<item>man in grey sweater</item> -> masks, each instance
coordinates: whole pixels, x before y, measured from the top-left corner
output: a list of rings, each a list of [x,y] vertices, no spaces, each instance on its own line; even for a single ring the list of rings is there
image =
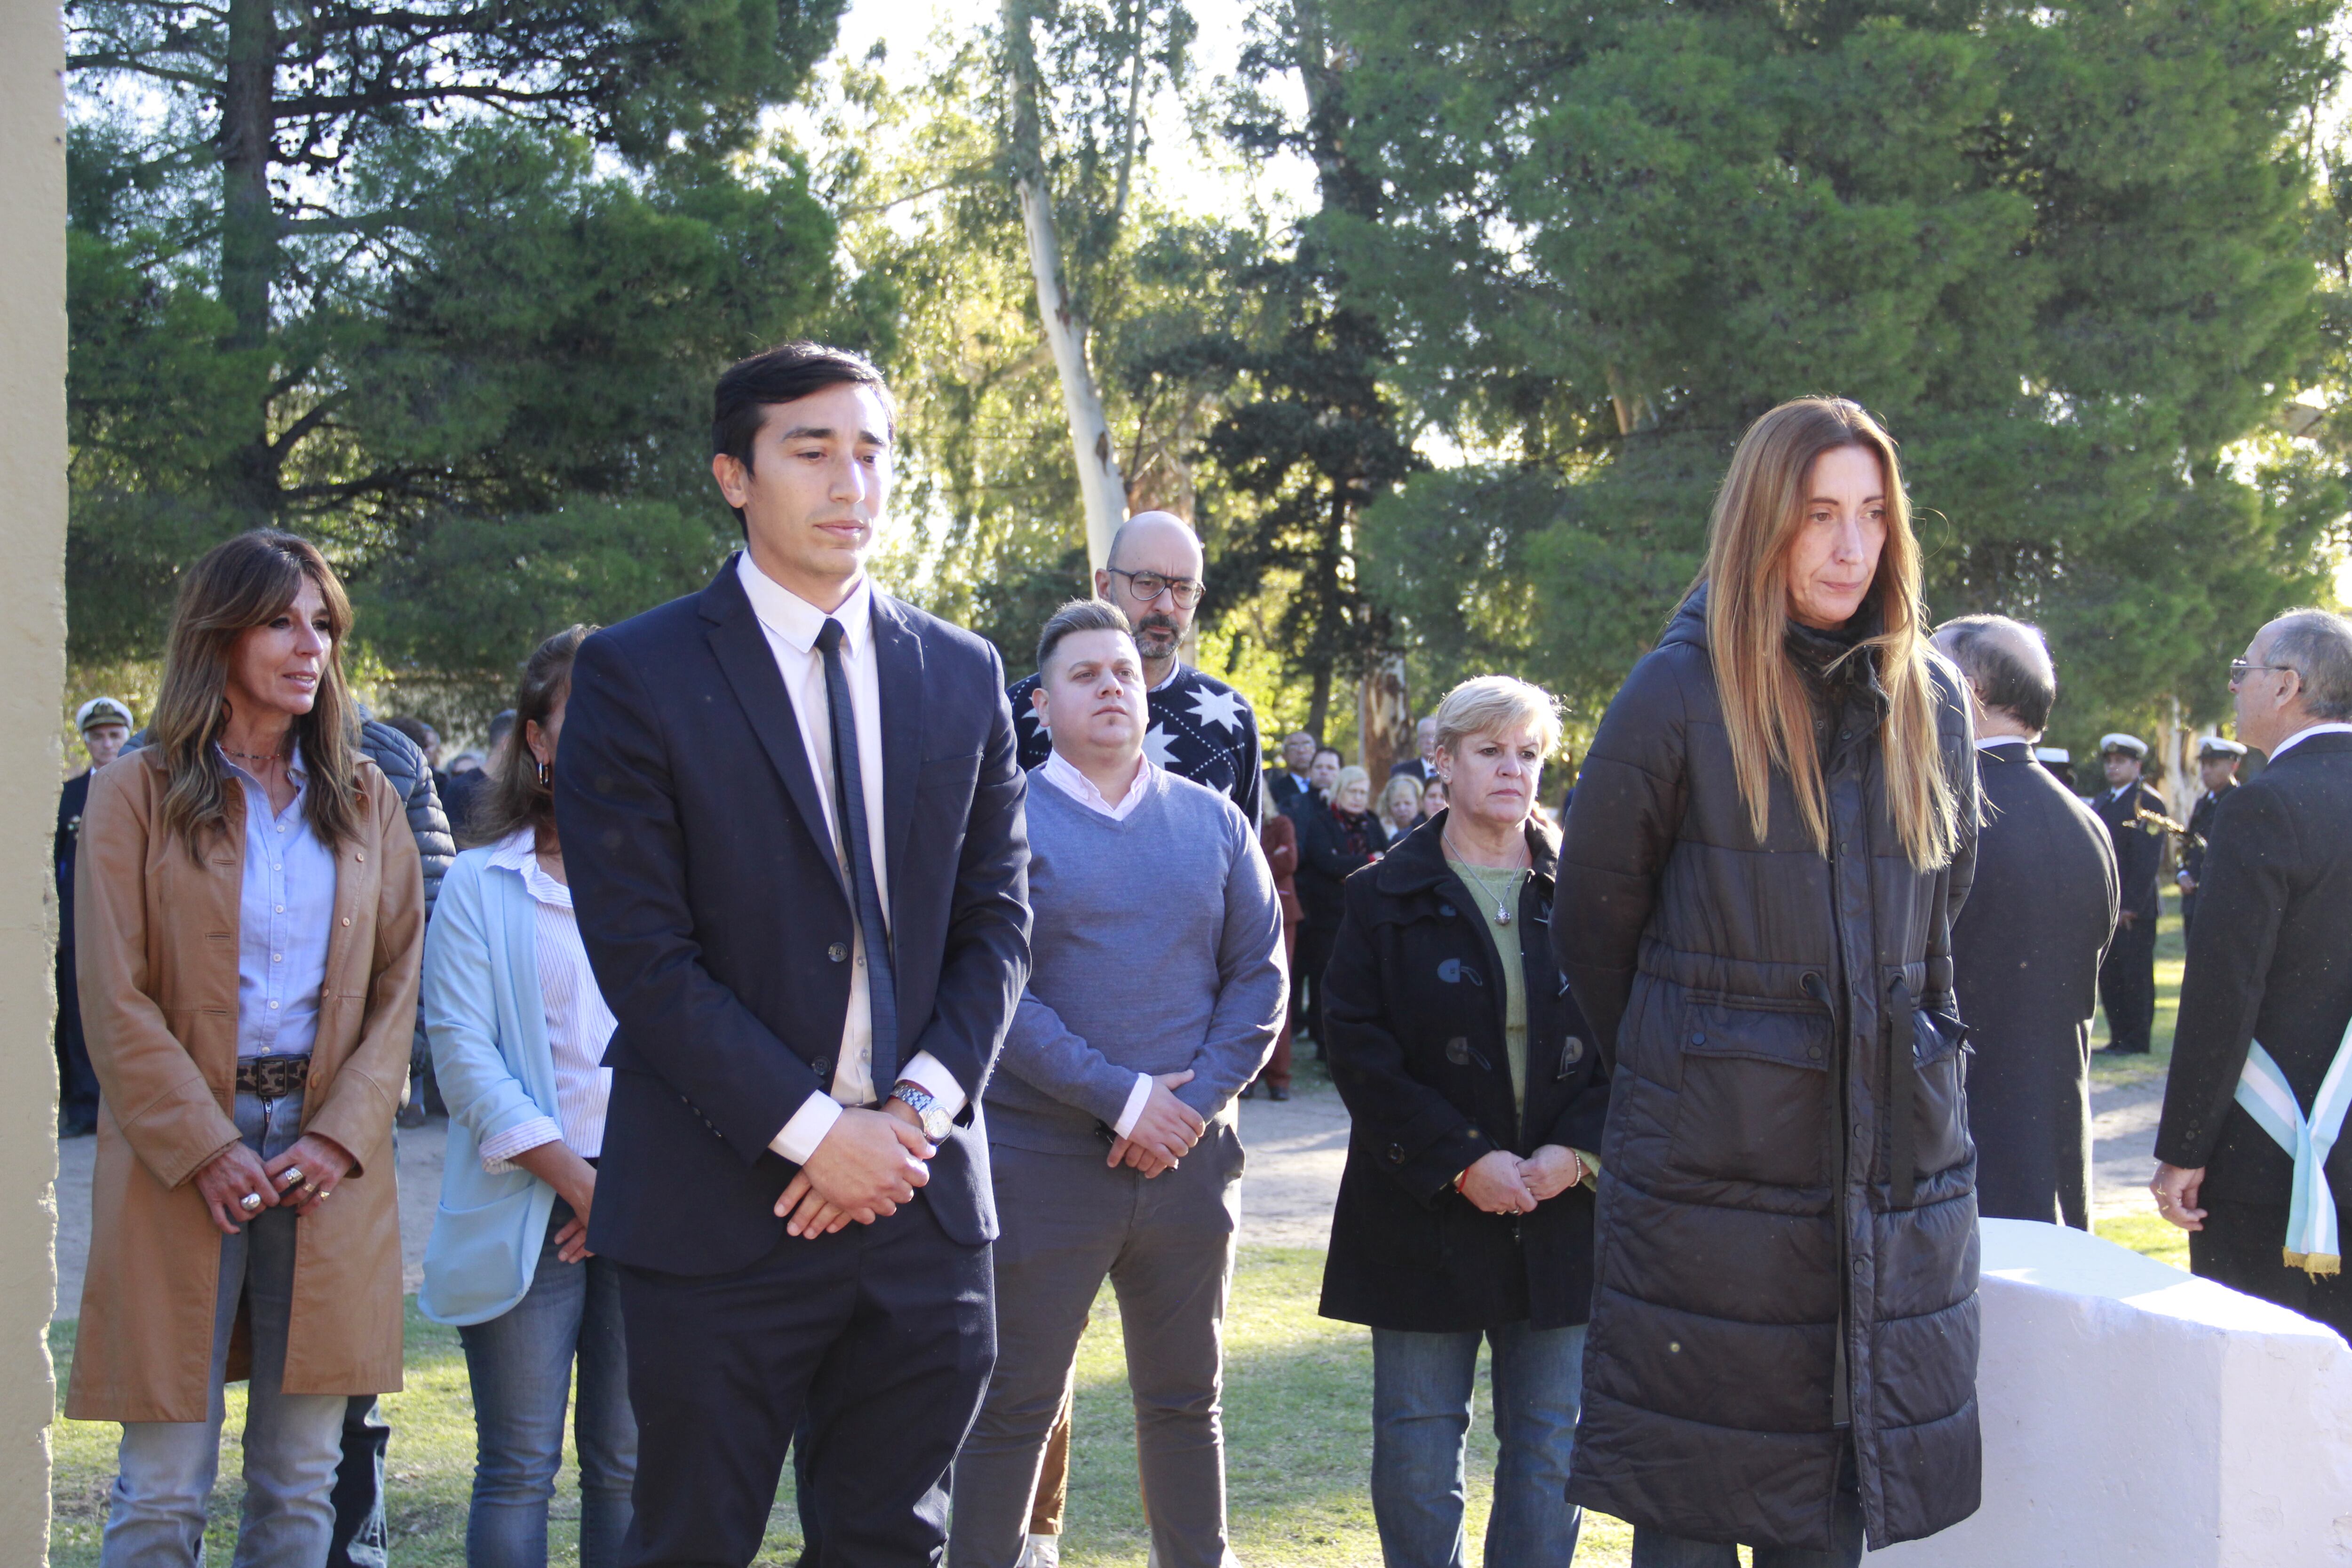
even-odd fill
[[[1118,1293],[1138,1429],[1139,1469],[1156,1560],[1162,1568],[1215,1568],[1227,1558],[1221,1412],[1222,1321],[1230,1278],[1242,1159],[1234,1100],[1271,1053],[1286,998],[1278,899],[1252,827],[1228,798],[1147,763],[1141,662],[1123,615],[1100,601],[1073,601],[1051,618],[1040,640],[1037,708],[1049,719],[1054,750],[1029,791],[1034,970],[984,1097],[1001,1234],[994,1247],[999,1358],[979,1417],[956,1461],[950,1562],[957,1568],[1013,1568],[1024,1552],[1032,1493],[1090,1306],[1107,1277]]]

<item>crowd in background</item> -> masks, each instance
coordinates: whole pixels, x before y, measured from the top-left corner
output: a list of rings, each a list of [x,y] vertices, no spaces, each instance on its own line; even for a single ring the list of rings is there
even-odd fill
[[[1979,1214],[2087,1226],[2089,1021],[2103,1001],[2116,1053],[2148,1049],[2157,879],[2170,839],[2194,939],[2154,1190],[2203,1272],[2347,1328],[2327,1180],[2233,1089],[2242,1063],[2301,1117],[2352,1018],[2333,906],[2352,796],[2352,625],[2313,610],[2263,626],[2230,673],[2241,730],[2272,766],[2242,784],[2242,742],[2209,741],[2196,814],[2173,824],[2140,781],[2144,742],[2105,738],[2105,791],[2079,799],[2037,752],[2059,679],[2033,627],[1989,615],[1929,626],[1894,442],[1854,404],[1804,398],[1758,419],[1731,459],[1699,582],[1611,706],[1556,812],[1539,798],[1562,731],[1558,700],[1508,675],[1457,685],[1382,780],[1301,730],[1267,768],[1246,699],[1176,656],[1208,584],[1199,539],[1170,513],[1139,514],[1009,688],[992,649],[873,590],[861,569],[887,487],[887,388],[856,355],[787,344],[721,380],[713,469],[748,541],[709,590],[609,631],[572,626],[535,649],[486,752],[442,761],[431,725],[362,713],[342,679],[350,602],[312,545],[267,530],[219,545],[187,572],[151,723],[101,697],[75,716],[91,761],[59,805],[61,1131],[99,1135],[92,1245],[67,1414],[124,1425],[103,1561],[194,1563],[229,1381],[249,1379],[240,1565],[384,1562],[383,1394],[400,1386],[402,1285],[391,1130],[445,1109],[451,1127],[419,1310],[460,1330],[478,1430],[467,1561],[541,1564],[567,1417],[576,1436],[583,1564],[749,1560],[789,1449],[810,1563],[1052,1563],[1066,1510],[1074,1354],[1097,1290],[1118,1290],[1155,1558],[1171,1568],[1226,1561],[1221,1343],[1244,1159],[1235,1100],[1292,1094],[1295,1043],[1311,1041],[1352,1118],[1320,1309],[1371,1331],[1374,1515],[1391,1564],[1460,1565],[1466,1437],[1485,1347],[1499,1436],[1487,1563],[1567,1563],[1587,1505],[1633,1521],[1636,1568],[1811,1568],[1948,1527],[1980,1502],[1974,1226]]]

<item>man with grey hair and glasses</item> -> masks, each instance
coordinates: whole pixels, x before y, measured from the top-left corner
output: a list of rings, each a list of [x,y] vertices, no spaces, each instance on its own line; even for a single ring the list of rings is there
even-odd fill
[[[2294,610],[2263,626],[2231,669],[2238,739],[2270,759],[2259,776],[2230,792],[2218,807],[2199,889],[2200,915],[2190,932],[2177,1032],[2156,1150],[2159,1163],[2152,1186],[2160,1214],[2189,1233],[2192,1272],[2292,1309],[2352,1337],[2352,1288],[2343,1276],[2338,1210],[2352,1198],[2352,1160],[2328,1160],[2352,1102],[2352,621],[2325,610]]]
[[[1943,624],[1933,644],[1959,668],[1972,694],[1984,819],[1979,831],[1976,882],[1951,931],[1954,988],[1979,1058],[1966,1081],[1969,1127],[1978,1151],[1978,1208],[1987,1217],[2036,1220],[2089,1229],[2090,1166],[2089,1034],[2101,959],[2116,924],[2119,883],[2109,834],[2098,818],[2036,759],[2035,749],[2058,695],[2053,664],[2038,629],[2004,616],[1977,614]]]

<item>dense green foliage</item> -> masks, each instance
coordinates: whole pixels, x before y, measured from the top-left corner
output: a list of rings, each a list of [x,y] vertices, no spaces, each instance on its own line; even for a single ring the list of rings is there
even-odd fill
[[[832,219],[790,161],[743,160],[762,108],[792,96],[829,46],[842,0],[691,0],[507,7],[467,4],[178,6],[85,0],[69,8],[79,111],[71,142],[71,410],[76,482],[68,558],[73,650],[83,660],[152,651],[178,568],[206,543],[256,522],[294,527],[321,539],[352,575],[379,655],[429,672],[504,669],[568,610],[610,619],[700,577],[725,545],[706,497],[708,379],[749,346],[809,329],[870,342],[887,328],[887,292],[842,287]],[[503,593],[442,577],[451,563],[499,563]]]
[[[2065,685],[2057,740],[2221,713],[2220,663],[2271,609],[2325,596],[2352,462],[2352,180],[2323,141],[2336,0],[1998,6],[1977,0],[1821,3],[1263,0],[1234,77],[1204,80],[1182,0],[1026,4],[1041,83],[1038,159],[1130,502],[1194,516],[1211,554],[1201,658],[1239,679],[1274,722],[1352,730],[1352,682],[1403,666],[1420,697],[1474,669],[1513,668],[1560,689],[1588,727],[1692,576],[1721,466],[1746,421],[1791,394],[1841,392],[1876,411],[1903,444],[1937,616],[1999,607],[2050,628]],[[178,566],[227,531],[270,520],[316,534],[352,572],[373,654],[392,677],[482,684],[561,621],[616,618],[700,579],[735,532],[709,491],[705,398],[719,365],[790,332],[826,334],[882,353],[902,400],[899,531],[880,568],[891,584],[995,639],[1016,668],[1050,607],[1087,583],[1076,473],[1011,187],[1002,7],[951,13],[938,37],[819,68],[845,0],[573,0],[553,6],[77,3],[70,154],[74,651],[83,664],[152,656]],[[1302,209],[1187,193],[1184,167],[1244,171],[1274,154],[1307,158],[1318,186]]]
[[[1388,505],[1376,525],[1381,592],[1412,618],[1439,668],[1518,657],[1587,704],[1602,702],[1695,570],[1712,488],[1744,423],[1787,395],[1832,391],[1871,406],[1904,443],[1937,616],[1993,607],[2042,620],[2058,646],[2076,721],[2132,713],[2166,691],[2213,710],[2218,661],[2272,605],[2315,596],[2319,525],[2341,502],[2315,474],[2289,463],[2253,472],[2231,452],[2289,394],[2314,344],[2313,272],[2300,237],[2311,167],[2294,146],[2329,76],[2329,4],[2291,0],[2015,8],[1973,4],[1706,5],[1491,0],[1433,12],[1345,0],[1354,157],[1379,172],[1387,195],[1378,218],[1336,235],[1400,343],[1400,376],[1427,409],[1502,454],[1493,464],[1423,476]]]

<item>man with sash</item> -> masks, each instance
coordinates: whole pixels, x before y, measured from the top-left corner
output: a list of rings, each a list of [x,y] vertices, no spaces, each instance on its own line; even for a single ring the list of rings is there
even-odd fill
[[[2160,1214],[2189,1233],[2192,1271],[2301,1312],[2352,1337],[2352,1287],[2343,1276],[2337,1210],[2352,1199],[2352,1154],[2337,1148],[2352,1087],[2352,620],[2310,608],[2292,612],[2264,626],[2231,669],[2239,740],[2270,758],[2261,775],[2228,793],[2215,813],[2192,931],[2152,1183]]]

